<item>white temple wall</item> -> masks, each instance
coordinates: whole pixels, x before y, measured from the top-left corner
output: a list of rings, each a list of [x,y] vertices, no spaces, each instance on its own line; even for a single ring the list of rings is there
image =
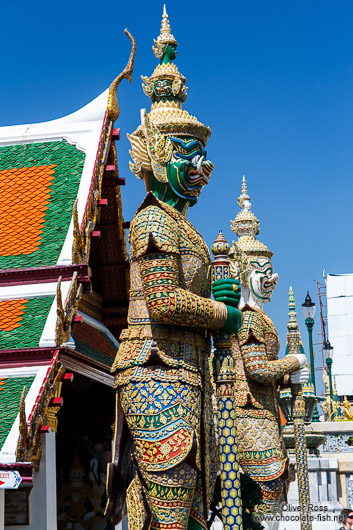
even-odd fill
[[[50,431],[42,436],[42,454],[39,471],[34,473],[34,484],[29,496],[29,516],[30,524],[25,526],[27,530],[57,530],[57,514],[56,491],[56,462],[55,439],[55,432]],[[23,525],[17,526],[4,526],[10,530],[23,530]]]
[[[337,389],[338,396],[353,395],[353,274],[327,274],[327,307],[328,329],[328,336],[331,344],[334,348],[332,368],[332,375],[336,377]]]

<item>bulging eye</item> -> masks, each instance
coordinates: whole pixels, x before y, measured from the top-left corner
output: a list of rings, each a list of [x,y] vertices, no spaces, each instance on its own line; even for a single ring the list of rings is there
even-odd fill
[[[192,158],[191,162],[195,165],[197,165],[198,162],[201,157],[200,154],[198,154]]]

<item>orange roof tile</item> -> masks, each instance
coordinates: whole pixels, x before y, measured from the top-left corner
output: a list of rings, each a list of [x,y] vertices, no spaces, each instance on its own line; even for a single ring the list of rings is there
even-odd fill
[[[0,234],[0,242],[1,254],[4,256],[19,255],[23,254],[28,255],[38,250],[41,242],[40,236],[43,232],[45,219],[44,212],[50,198],[49,187],[53,182],[56,164],[16,169],[4,170],[0,171],[0,199],[2,206],[0,214],[1,229]]]
[[[23,318],[28,300],[24,299],[18,299],[16,300],[8,300],[0,301],[0,331],[11,331],[21,326],[20,322]]]

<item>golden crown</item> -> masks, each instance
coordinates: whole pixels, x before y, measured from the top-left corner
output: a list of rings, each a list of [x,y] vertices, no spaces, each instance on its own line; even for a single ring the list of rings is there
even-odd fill
[[[182,136],[193,137],[197,139],[205,146],[211,134],[211,129],[203,124],[181,107],[187,95],[186,79],[172,62],[160,63],[150,77],[142,76],[144,93],[152,100],[150,114],[142,110],[141,124],[134,133],[128,135],[132,148],[130,152],[134,162],[130,164],[130,168],[137,176],[142,177],[142,169],[151,170],[151,156],[152,152],[161,154],[166,159],[165,152],[170,153],[168,141],[156,137]],[[167,13],[164,5],[161,32],[155,43],[154,51],[156,56],[162,60],[167,44],[177,45],[177,42],[172,34]],[[150,146],[152,140],[154,147]]]
[[[246,254],[249,258],[254,257],[260,257],[271,258],[273,254],[263,243],[256,238],[260,231],[260,222],[251,210],[250,196],[248,194],[245,176],[243,174],[242,187],[242,192],[238,199],[238,204],[241,210],[233,221],[231,221],[231,230],[238,235],[238,239],[235,244],[238,249]]]
[[[175,38],[171,32],[171,29],[167,12],[165,4],[164,3],[160,35],[154,41],[154,45],[152,48],[156,57],[160,59],[163,55],[166,47],[170,44],[177,46],[177,42]]]

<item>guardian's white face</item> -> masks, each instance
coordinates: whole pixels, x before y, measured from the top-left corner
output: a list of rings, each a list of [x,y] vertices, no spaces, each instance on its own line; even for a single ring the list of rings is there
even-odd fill
[[[259,258],[251,262],[253,267],[249,275],[249,285],[251,293],[254,297],[262,303],[269,302],[278,280],[278,274],[274,274],[271,262],[265,258]]]

